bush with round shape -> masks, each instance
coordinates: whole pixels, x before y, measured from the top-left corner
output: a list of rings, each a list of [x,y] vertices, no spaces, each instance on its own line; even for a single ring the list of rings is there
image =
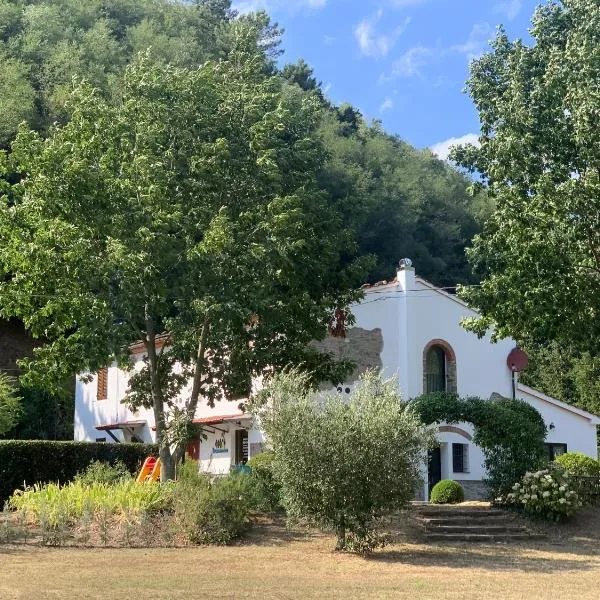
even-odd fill
[[[555,458],[555,462],[568,473],[572,475],[584,477],[596,477],[600,478],[600,462],[580,452],[567,452]]]
[[[440,480],[433,488],[431,492],[430,501],[433,504],[456,504],[464,501],[464,491],[462,487],[458,482],[451,480]]]

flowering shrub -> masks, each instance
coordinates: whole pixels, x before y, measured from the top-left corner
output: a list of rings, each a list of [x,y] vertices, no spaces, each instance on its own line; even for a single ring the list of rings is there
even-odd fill
[[[535,472],[529,472],[524,475],[520,483],[514,484],[512,491],[504,498],[498,498],[497,502],[518,507],[531,515],[558,522],[573,514],[582,505],[577,494],[573,489],[570,475],[558,469],[546,469]]]

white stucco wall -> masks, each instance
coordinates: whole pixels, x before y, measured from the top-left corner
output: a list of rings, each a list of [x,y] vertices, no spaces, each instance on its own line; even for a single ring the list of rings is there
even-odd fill
[[[460,396],[476,396],[487,399],[494,393],[507,397],[512,395],[511,374],[506,362],[507,356],[516,345],[511,339],[492,344],[488,336],[480,339],[460,326],[462,318],[477,315],[454,297],[439,291],[409,270],[399,271],[397,281],[365,290],[365,300],[353,308],[357,326],[366,330],[382,329],[383,345],[381,354],[382,370],[385,377],[397,377],[403,399],[410,399],[423,393],[423,355],[425,347],[433,340],[442,340],[451,347],[456,356],[457,388]],[[155,438],[153,410],[142,409],[134,413],[121,403],[128,386],[128,375],[113,365],[108,369],[107,400],[96,401],[97,381],[95,375],[87,384],[78,379],[76,388],[75,439],[92,441],[101,438],[111,441],[107,433],[96,429],[98,425],[144,420],[148,423],[139,433],[146,442]],[[555,425],[549,431],[548,442],[567,443],[568,450],[579,451],[596,458],[596,420],[592,415],[576,414],[566,406],[558,406],[537,392],[520,387],[517,395],[539,410],[548,425]],[[459,434],[444,431],[440,435],[443,478],[479,481],[484,477],[483,455],[480,449]],[[202,467],[216,473],[227,472],[234,460],[234,423],[220,427],[226,431],[210,433],[200,446],[200,459]],[[238,415],[240,401],[224,401],[211,408],[202,401],[196,413],[196,418]],[[452,474],[452,443],[469,443],[469,473]],[[249,449],[264,441],[261,431],[247,422],[243,425],[249,428]],[[215,438],[224,436],[229,453],[213,453]],[[136,368],[142,367],[142,353],[135,356]],[[462,428],[472,435],[471,424],[461,424]],[[182,398],[189,397],[189,386],[181,394]],[[123,433],[115,429],[114,434],[123,440]],[[353,388],[354,384],[344,384],[344,390]]]

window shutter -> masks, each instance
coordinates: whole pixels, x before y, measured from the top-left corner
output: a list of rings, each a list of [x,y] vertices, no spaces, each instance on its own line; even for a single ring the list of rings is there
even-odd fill
[[[107,399],[107,389],[108,369],[104,368],[98,371],[97,376],[97,399],[98,401]]]

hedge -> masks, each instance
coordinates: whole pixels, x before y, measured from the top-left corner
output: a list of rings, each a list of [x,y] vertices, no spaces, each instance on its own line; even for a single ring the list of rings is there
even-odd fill
[[[36,483],[58,482],[63,483],[71,481],[77,473],[83,470],[94,460],[105,461],[113,464],[120,459],[127,466],[131,473],[135,473],[143,462],[144,458],[150,455],[157,455],[157,446],[145,444],[129,444],[59,441],[17,440],[0,441],[0,508],[16,489]]]

